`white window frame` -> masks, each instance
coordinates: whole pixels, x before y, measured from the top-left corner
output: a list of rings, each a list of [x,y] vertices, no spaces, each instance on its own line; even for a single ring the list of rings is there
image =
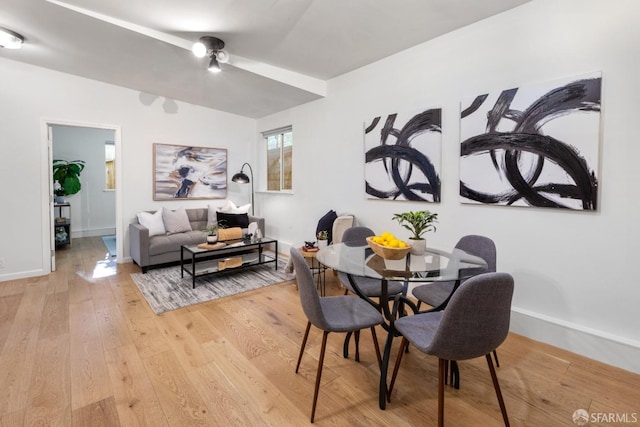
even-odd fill
[[[284,156],[284,134],[290,132],[292,135],[291,151],[292,163],[292,170],[293,168],[293,130],[292,126],[286,126],[281,128],[273,129],[268,131],[262,132],[264,143],[264,148],[262,151],[264,168],[265,174],[264,187],[263,191],[271,193],[293,193],[293,169],[291,175],[291,189],[283,189],[284,185],[284,166],[283,162]],[[280,138],[280,190],[268,190],[268,146],[268,137],[279,136]]]

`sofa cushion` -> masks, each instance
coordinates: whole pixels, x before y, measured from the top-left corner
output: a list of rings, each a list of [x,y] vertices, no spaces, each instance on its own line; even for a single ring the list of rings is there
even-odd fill
[[[167,234],[172,234],[184,232],[189,231],[193,231],[186,211],[184,207],[178,209],[174,211],[172,211],[163,207],[162,210],[162,216],[164,224]]]
[[[161,235],[155,236],[149,239],[149,255],[152,256],[160,255],[165,253],[179,251],[181,245],[196,245],[206,241],[206,237],[204,233],[200,231],[190,231],[186,232],[167,235]]]
[[[149,236],[164,235],[166,232],[163,220],[162,214],[162,210],[159,210],[154,213],[145,212],[141,212],[137,214],[138,222],[143,226],[149,229]]]

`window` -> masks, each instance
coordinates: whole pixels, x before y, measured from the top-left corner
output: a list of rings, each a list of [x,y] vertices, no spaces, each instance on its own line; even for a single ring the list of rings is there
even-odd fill
[[[266,149],[267,191],[292,191],[292,151],[293,139],[291,126],[262,133],[266,140]]]
[[[105,166],[106,172],[105,179],[105,190],[115,190],[115,146],[113,141],[105,141]]]

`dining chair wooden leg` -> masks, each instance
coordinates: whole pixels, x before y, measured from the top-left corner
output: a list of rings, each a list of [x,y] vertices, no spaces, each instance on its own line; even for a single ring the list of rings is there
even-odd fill
[[[311,326],[311,322],[308,322],[301,346],[299,355],[295,371],[295,373],[298,373],[298,371],[304,351],[308,337]]]
[[[500,367],[499,360],[498,361],[497,351],[495,350],[493,350],[493,354],[495,361],[495,363],[496,367]]]
[[[445,371],[445,367],[448,362],[444,359],[439,359],[438,385],[438,427],[444,427],[444,389]]]
[[[359,344],[360,332],[359,330],[354,332],[355,352],[355,361],[358,362],[360,361],[359,348]]]
[[[397,358],[394,367],[391,380],[389,384],[387,393],[388,395],[388,401],[390,402],[391,393],[393,389],[397,374],[399,370],[400,364],[405,351],[405,348],[408,344],[408,340],[403,337],[400,346]]]
[[[371,329],[374,346],[376,353],[379,369],[382,365],[382,361],[381,354],[377,338],[377,333],[376,335],[375,327],[372,326]]]
[[[325,354],[327,338],[329,333],[330,332],[324,331],[323,336],[320,355],[319,358],[315,385],[313,401],[311,416],[310,422],[313,423],[315,415],[317,400],[319,392],[319,388],[321,379],[323,364]]]
[[[497,377],[496,373],[491,356],[491,354],[487,354],[486,358],[489,368],[496,393],[505,425],[505,427],[509,427],[510,426],[505,405]]]

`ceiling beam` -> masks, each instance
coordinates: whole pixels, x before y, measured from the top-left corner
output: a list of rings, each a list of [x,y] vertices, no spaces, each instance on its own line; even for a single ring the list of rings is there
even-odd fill
[[[227,64],[281,83],[324,97],[326,96],[326,82],[322,80],[306,75],[289,70],[231,54]],[[193,45],[193,41],[155,30],[80,7],[76,6],[57,0],[45,0],[48,2],[73,11],[146,36],[190,51]]]

